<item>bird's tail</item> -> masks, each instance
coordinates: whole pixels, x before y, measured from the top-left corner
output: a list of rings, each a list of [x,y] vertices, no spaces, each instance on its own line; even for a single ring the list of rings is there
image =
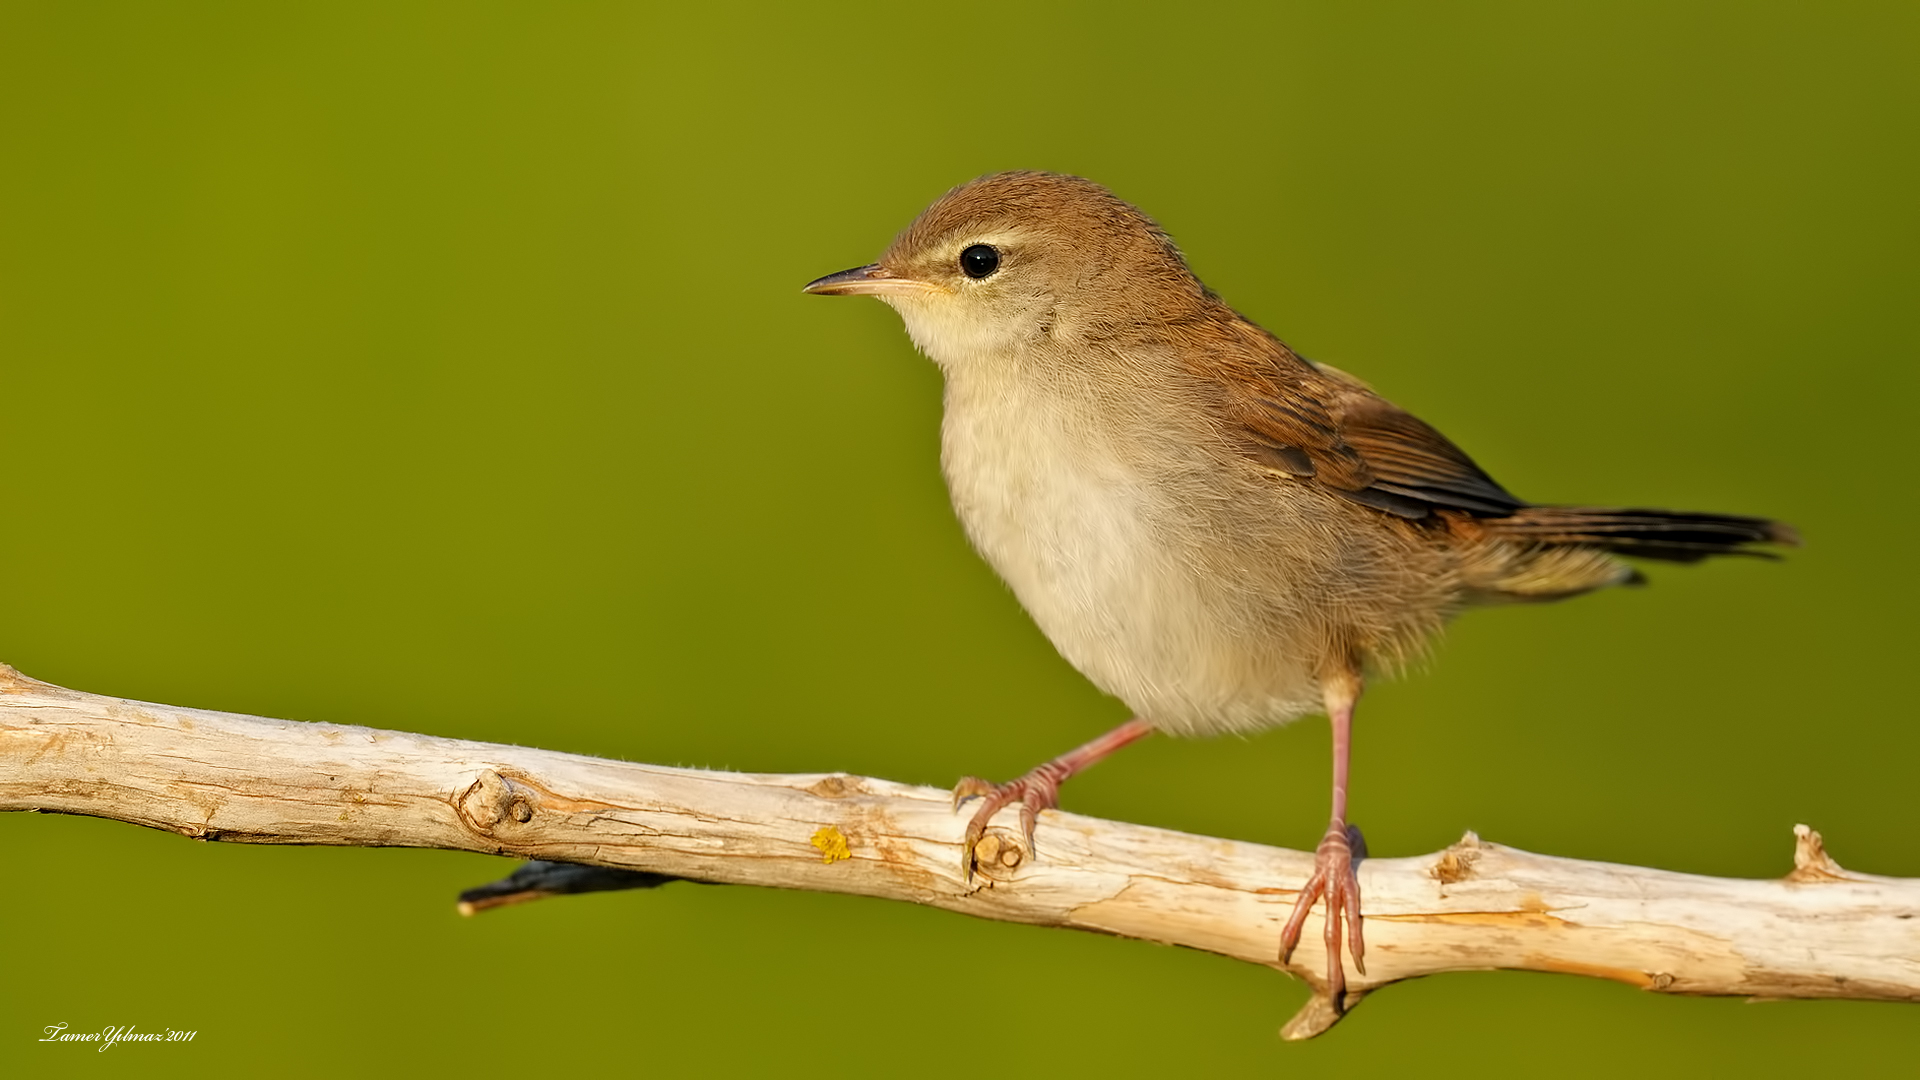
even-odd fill
[[[1503,517],[1482,519],[1480,523],[1493,537],[1546,546],[1569,545],[1596,548],[1622,555],[1687,563],[1718,555],[1777,557],[1771,552],[1752,548],[1760,544],[1799,546],[1799,533],[1784,523],[1756,517],[1649,509],[1620,509],[1561,506],[1527,506]]]

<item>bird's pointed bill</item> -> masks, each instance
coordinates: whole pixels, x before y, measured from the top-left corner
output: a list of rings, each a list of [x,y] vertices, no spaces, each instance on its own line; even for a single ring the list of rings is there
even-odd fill
[[[918,279],[893,275],[880,264],[870,264],[821,277],[805,286],[803,291],[810,294],[829,295],[899,295],[928,293],[943,291],[937,286]]]

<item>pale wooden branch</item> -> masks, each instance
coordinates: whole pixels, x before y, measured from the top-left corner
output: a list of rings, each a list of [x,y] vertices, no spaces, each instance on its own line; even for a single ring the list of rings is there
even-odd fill
[[[1778,881],[1731,880],[1542,856],[1467,838],[1432,856],[1367,859],[1360,869],[1366,904],[1368,973],[1351,972],[1343,1009],[1326,998],[1317,918],[1290,966],[1275,959],[1277,934],[1313,861],[1309,854],[1061,813],[1043,815],[1036,859],[1015,828],[992,828],[977,852],[983,870],[969,882],[958,851],[963,823],[943,791],[848,775],[757,775],[678,769],[328,723],[304,723],[112,699],[40,683],[0,664],[0,808],[95,815],[214,841],[441,848],[586,864],[675,878],[840,892],[910,901],[992,919],[1082,929],[1200,949],[1291,972],[1315,986],[1314,1000],[1282,1030],[1297,1039],[1321,1033],[1364,995],[1392,982],[1441,972],[1501,968],[1594,975],[1669,994],[1920,1001],[1920,882],[1846,872],[1824,855],[1817,833],[1799,828],[1794,871]],[[569,891],[535,884],[520,895]]]

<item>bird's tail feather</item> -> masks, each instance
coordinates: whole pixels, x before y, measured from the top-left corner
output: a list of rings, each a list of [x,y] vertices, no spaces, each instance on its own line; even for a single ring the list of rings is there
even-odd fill
[[[1686,563],[1718,555],[1741,555],[1773,558],[1774,553],[1751,548],[1757,544],[1799,546],[1799,534],[1786,524],[1756,517],[1649,509],[1621,509],[1561,506],[1528,506],[1504,517],[1481,520],[1488,533],[1505,539],[1551,546],[1576,545],[1598,548],[1623,555]]]

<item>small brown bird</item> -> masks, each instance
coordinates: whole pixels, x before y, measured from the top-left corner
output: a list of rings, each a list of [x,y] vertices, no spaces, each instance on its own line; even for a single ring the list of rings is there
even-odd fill
[[[1333,723],[1332,815],[1314,867],[1281,934],[1280,958],[1290,958],[1311,908],[1324,895],[1329,995],[1343,1005],[1342,920],[1356,971],[1365,972],[1356,861],[1365,851],[1347,816],[1351,724],[1364,681],[1414,658],[1452,615],[1471,606],[1558,599],[1640,579],[1616,554],[1680,562],[1798,540],[1788,526],[1759,518],[1686,512],[1533,505],[1507,492],[1442,434],[1339,370],[1306,360],[1223,302],[1194,276],[1169,237],[1141,211],[1089,180],[1040,172],[991,174],[948,192],[899,235],[877,263],[823,277],[806,286],[807,293],[876,295],[899,311],[914,342],[945,374],[942,462],[954,506],[970,538],[1069,663],[1136,713],[1127,724],[1004,785],[963,779],[955,797],[985,796],[967,828],[966,865],[994,812],[1017,801],[1030,841],[1037,811],[1055,807],[1061,781],[1152,731],[1200,735],[1266,728],[1323,710]]]

